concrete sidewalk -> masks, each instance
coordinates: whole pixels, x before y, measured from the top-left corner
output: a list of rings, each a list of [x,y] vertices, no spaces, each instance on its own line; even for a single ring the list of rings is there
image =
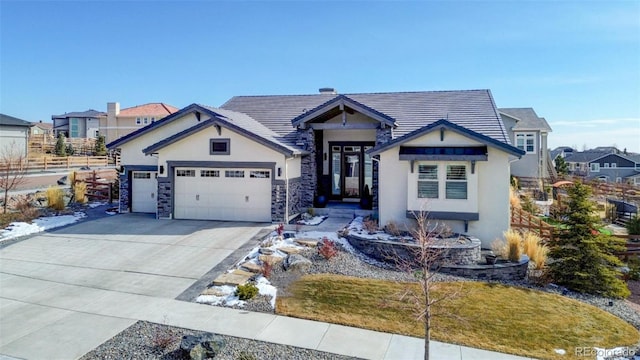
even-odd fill
[[[15,309],[3,322],[15,330],[10,334],[2,333],[0,344],[0,353],[12,357],[27,359],[74,359],[91,350],[139,320],[143,320],[173,326],[311,349],[367,359],[423,359],[423,339],[269,314],[245,311],[143,295],[119,292],[44,281],[27,277],[2,274],[2,285],[14,285],[19,283],[22,288],[35,289],[26,301],[12,300],[10,294],[3,294],[0,305],[4,310]],[[526,359],[515,356],[432,341],[431,346],[431,358],[437,360],[489,360]],[[35,316],[48,318],[52,323],[41,330],[57,336],[42,337],[39,331],[31,328],[34,324],[29,319]],[[57,294],[74,294],[73,297],[58,297]],[[78,322],[88,325],[79,329]]]

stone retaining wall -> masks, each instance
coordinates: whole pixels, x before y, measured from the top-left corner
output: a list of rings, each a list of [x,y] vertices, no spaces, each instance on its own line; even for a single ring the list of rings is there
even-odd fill
[[[518,263],[508,262],[500,262],[494,265],[481,265],[483,264],[471,265],[443,266],[440,270],[441,273],[470,278],[481,280],[521,280],[525,278],[527,274],[529,258],[524,254]]]

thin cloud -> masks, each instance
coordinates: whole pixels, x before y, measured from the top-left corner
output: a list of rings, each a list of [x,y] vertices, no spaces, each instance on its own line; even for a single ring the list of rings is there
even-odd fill
[[[552,127],[557,126],[567,126],[582,127],[591,128],[600,126],[605,125],[626,125],[635,123],[636,125],[635,130],[640,130],[640,118],[618,118],[616,119],[603,119],[581,120],[566,120],[554,121],[550,124]],[[634,129],[634,126],[629,128]]]

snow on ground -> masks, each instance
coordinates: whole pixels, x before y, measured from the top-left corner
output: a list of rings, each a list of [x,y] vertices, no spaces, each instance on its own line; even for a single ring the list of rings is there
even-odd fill
[[[328,216],[315,216],[313,217],[304,219],[297,221],[298,224],[303,225],[308,225],[313,226],[318,225],[328,218]]]
[[[27,235],[55,228],[74,223],[85,217],[87,215],[82,212],[76,212],[72,215],[64,215],[38,218],[33,220],[31,224],[24,222],[14,222],[10,224],[4,230],[0,231],[0,242],[18,237]]]
[[[87,204],[85,205],[90,208],[94,208],[99,206],[106,205],[109,203],[105,201],[101,202],[97,201],[95,201]]]

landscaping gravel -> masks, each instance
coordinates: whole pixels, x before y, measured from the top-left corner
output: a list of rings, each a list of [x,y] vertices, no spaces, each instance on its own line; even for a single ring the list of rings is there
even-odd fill
[[[157,324],[143,321],[139,321],[92,351],[84,355],[80,360],[114,359],[146,359],[178,360],[189,359],[189,355],[180,349],[180,343],[183,336],[204,334],[203,332]],[[342,356],[318,351],[228,336],[220,335],[225,343],[223,350],[211,359],[218,360],[236,360],[240,359],[271,360],[291,359],[296,360],[303,360],[314,359],[325,360],[334,359],[338,360],[357,359],[350,357]]]

